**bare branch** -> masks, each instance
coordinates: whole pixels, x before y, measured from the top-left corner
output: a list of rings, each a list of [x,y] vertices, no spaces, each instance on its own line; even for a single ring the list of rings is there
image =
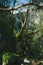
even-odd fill
[[[27,21],[28,15],[28,9],[27,7],[26,16],[24,20],[24,22],[19,35],[20,37],[22,34]]]
[[[0,10],[9,11],[14,10],[18,10],[16,9],[26,6],[31,5],[40,6],[38,7],[43,6],[43,4],[32,3],[28,3],[26,4],[22,4],[12,8],[1,8],[0,6]]]

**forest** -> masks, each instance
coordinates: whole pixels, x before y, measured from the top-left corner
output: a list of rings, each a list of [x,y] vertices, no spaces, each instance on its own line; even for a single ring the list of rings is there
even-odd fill
[[[0,0],[0,65],[43,65],[43,0]]]

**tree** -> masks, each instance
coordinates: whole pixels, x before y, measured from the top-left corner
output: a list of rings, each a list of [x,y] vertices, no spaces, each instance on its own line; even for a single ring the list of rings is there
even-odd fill
[[[21,4],[17,6],[16,5],[15,6],[16,2],[18,3],[16,0],[14,0],[14,4],[15,3],[13,8],[11,8],[5,7],[6,5],[7,7],[8,3],[3,5],[5,6],[4,7],[3,9],[1,6],[0,11],[1,11],[0,16],[1,14],[0,19],[0,39],[1,37],[0,42],[0,53],[1,51],[0,57],[2,60],[2,55],[6,58],[3,58],[6,63],[6,65],[8,60],[8,65],[15,62],[16,65],[16,62],[20,64],[22,63],[22,61],[26,58],[30,59],[34,60],[32,59],[39,60],[41,56],[42,58],[43,56],[43,43],[42,45],[43,39],[43,22],[42,24],[43,18],[41,17],[42,18],[39,17],[40,18],[40,20],[38,24],[35,23],[35,18],[39,18],[38,17],[37,15],[40,14],[39,16],[43,16],[42,15],[42,9],[41,12],[38,8],[37,10],[37,7],[40,7],[39,0],[37,1],[37,0],[35,1],[37,2],[39,3],[30,3],[22,4]],[[18,13],[13,14],[13,13],[16,9],[18,12]],[[25,12],[20,10],[25,9]],[[6,0],[5,2],[7,2]],[[43,6],[42,4],[41,7],[42,6]],[[2,53],[3,52],[5,53]]]
[[[8,6],[9,6],[10,1],[8,0],[3,0],[5,1],[1,0],[3,1],[0,0],[0,3],[4,5],[3,6],[7,7]]]
[[[40,0],[32,0],[33,3],[40,3]]]

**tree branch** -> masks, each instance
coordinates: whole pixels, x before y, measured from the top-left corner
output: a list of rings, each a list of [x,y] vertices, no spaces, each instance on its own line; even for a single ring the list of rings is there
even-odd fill
[[[43,6],[43,4],[32,3],[28,3],[26,4],[22,4],[12,8],[1,8],[0,6],[0,10],[9,11],[14,10],[18,10],[16,9],[26,6],[31,5],[40,6],[38,7]]]

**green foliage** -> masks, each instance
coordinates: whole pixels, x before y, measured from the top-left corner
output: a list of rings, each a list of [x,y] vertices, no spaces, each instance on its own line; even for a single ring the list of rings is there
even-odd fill
[[[2,61],[3,59],[3,64],[5,61],[5,65],[10,62],[14,60],[13,59],[15,60],[17,57],[18,60],[22,58],[23,61],[24,59],[25,58],[39,60],[42,58],[43,58],[43,17],[42,19],[43,15],[43,12],[42,14],[43,11],[41,11],[40,12],[40,20],[39,24],[35,24],[35,21],[34,23],[32,18],[31,17],[31,21],[29,17],[31,16],[27,17],[26,24],[25,24],[23,28],[23,26],[25,19],[26,13],[23,13],[19,12],[19,13],[14,15],[10,12],[1,12],[0,15],[0,56],[2,51],[2,56],[0,58],[3,57]],[[6,7],[8,5],[7,0],[5,0],[7,4],[6,3]],[[14,4],[16,1],[17,0],[15,0]],[[2,2],[1,0],[0,2]],[[1,62],[1,58],[0,60]]]

